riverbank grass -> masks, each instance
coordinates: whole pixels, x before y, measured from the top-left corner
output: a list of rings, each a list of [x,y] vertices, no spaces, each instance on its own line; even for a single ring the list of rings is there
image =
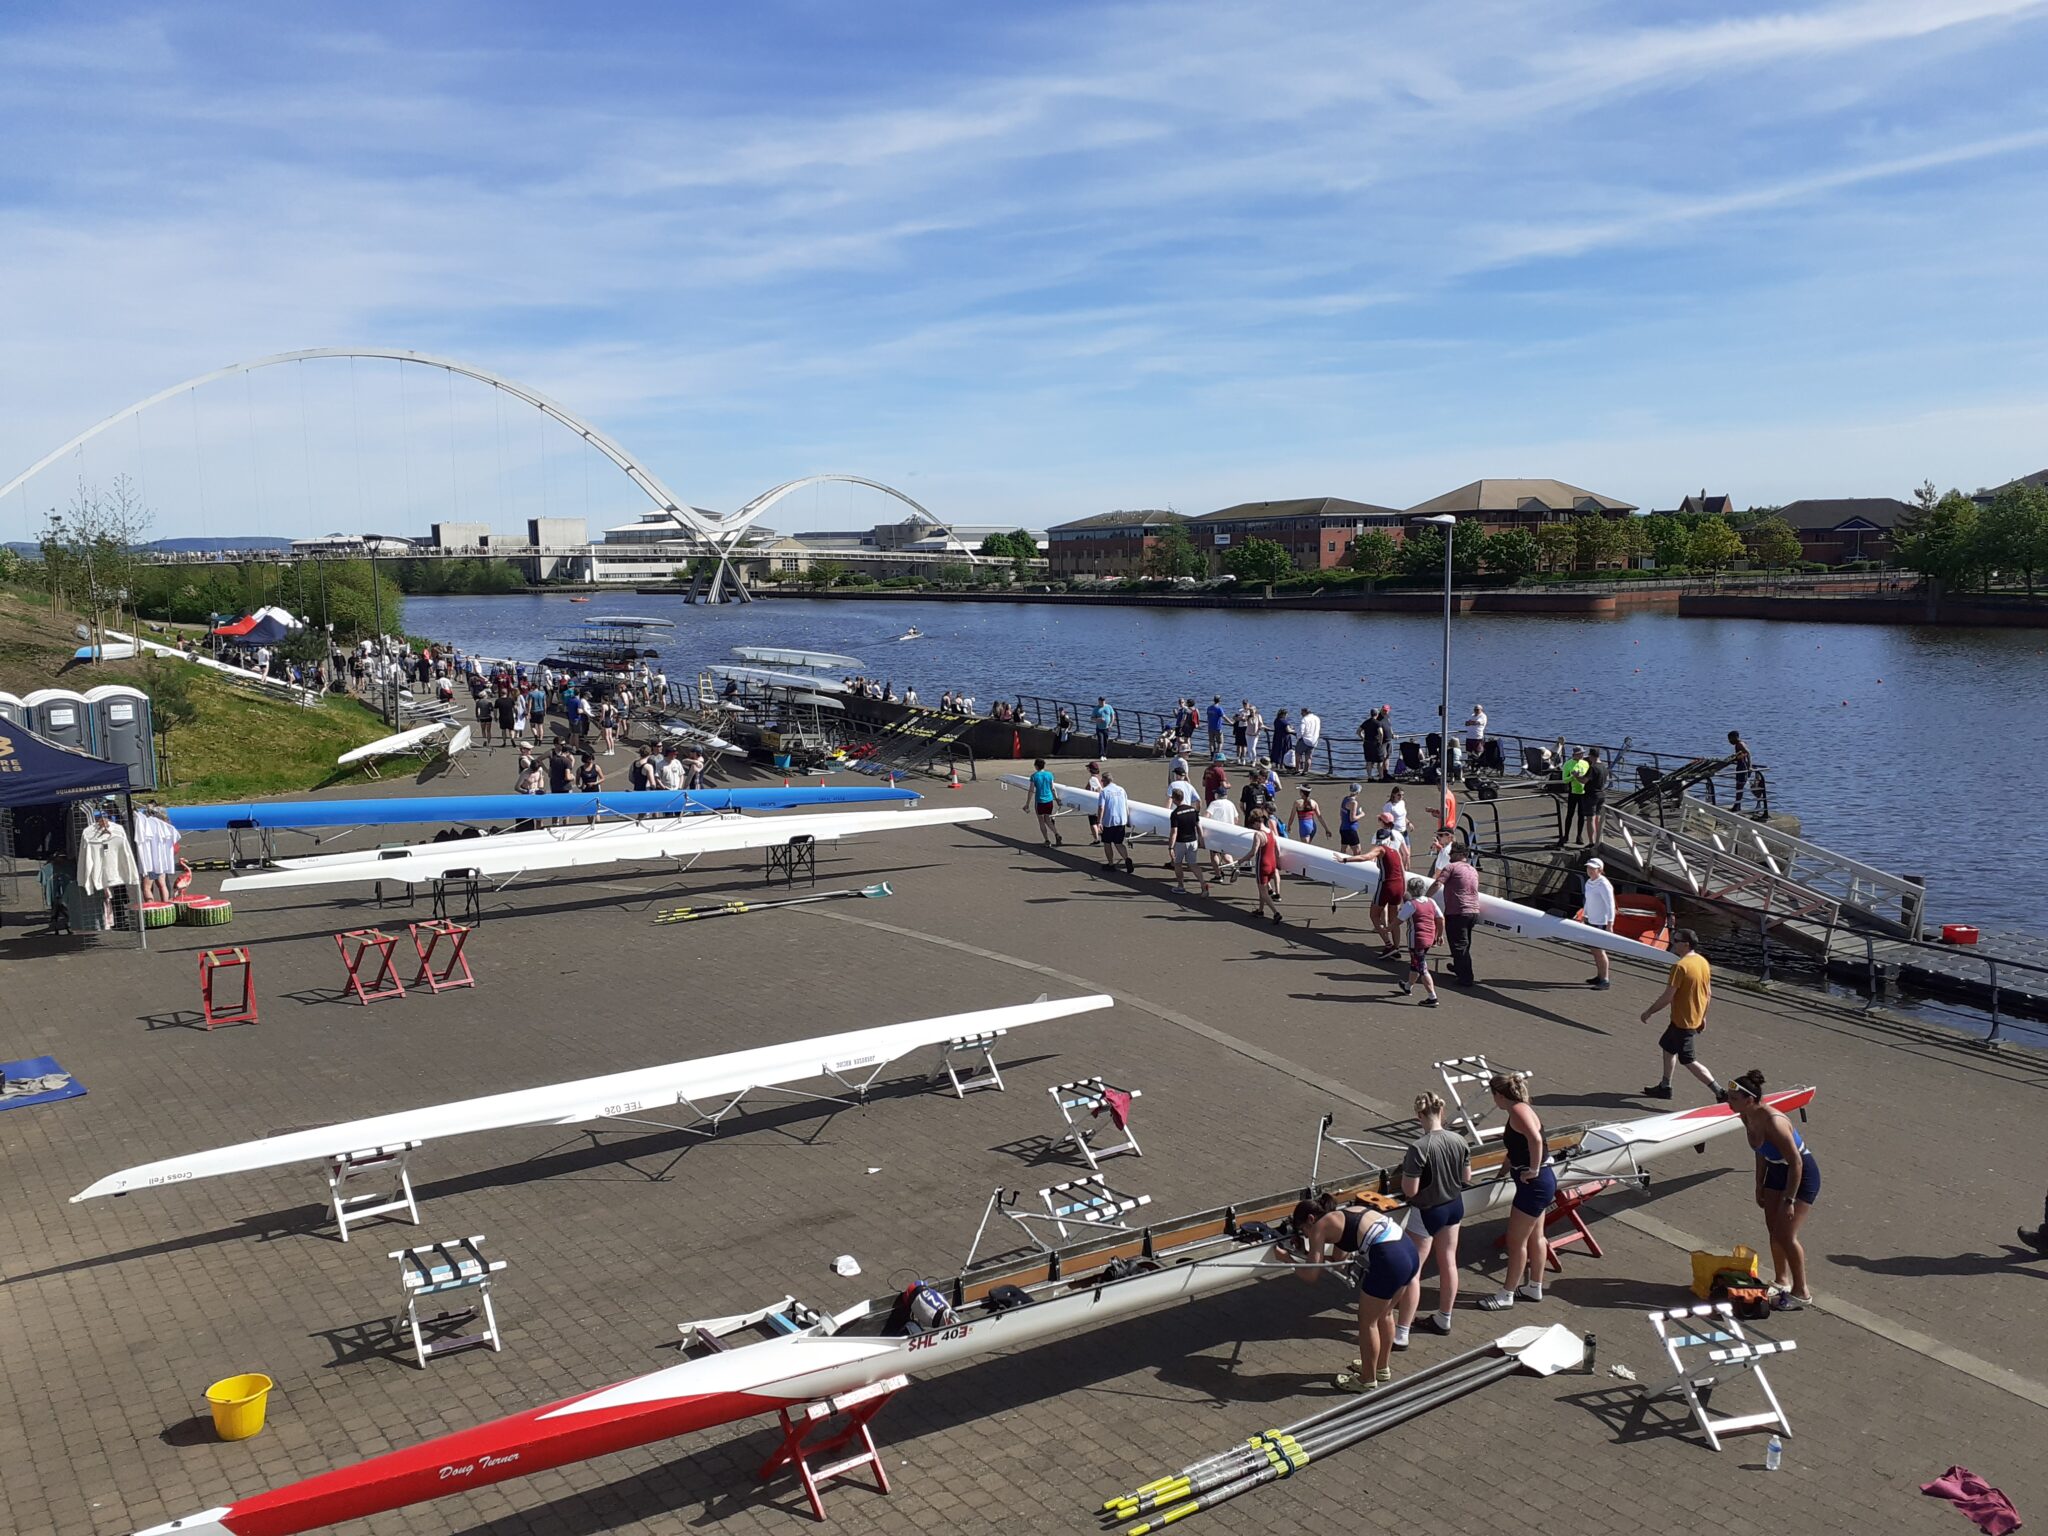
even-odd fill
[[[13,592],[0,594],[0,688],[21,696],[45,686],[84,691],[104,683],[124,683],[149,691],[151,667],[177,667],[188,673],[196,718],[174,729],[168,740],[170,783],[148,799],[188,802],[250,798],[368,780],[361,767],[338,768],[335,758],[351,749],[392,733],[378,715],[349,698],[330,697],[312,708],[239,689],[205,670],[171,660],[79,664],[71,658],[76,645],[70,616],[51,616],[46,597],[40,605]]]

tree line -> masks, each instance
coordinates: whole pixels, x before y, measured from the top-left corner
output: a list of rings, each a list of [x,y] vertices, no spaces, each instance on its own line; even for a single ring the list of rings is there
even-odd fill
[[[1983,502],[1954,488],[1941,495],[1930,480],[1914,491],[1915,513],[1901,520],[1894,534],[1894,559],[1900,566],[1923,574],[1944,588],[1961,591],[1989,591],[2000,585],[2020,585],[2031,598],[2044,571],[2048,571],[2048,486],[2017,482],[2001,487]]]

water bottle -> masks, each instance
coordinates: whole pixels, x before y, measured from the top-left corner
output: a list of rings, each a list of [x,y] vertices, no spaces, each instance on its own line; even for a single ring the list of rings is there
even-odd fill
[[[1770,1472],[1778,1471],[1782,1465],[1783,1445],[1781,1436],[1774,1432],[1768,1443],[1766,1452],[1765,1469]]]

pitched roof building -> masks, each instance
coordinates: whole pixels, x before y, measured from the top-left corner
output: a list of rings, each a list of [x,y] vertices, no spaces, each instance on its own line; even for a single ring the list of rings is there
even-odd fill
[[[1308,571],[1328,569],[1342,564],[1358,534],[1376,526],[1398,534],[1405,516],[1398,509],[1335,497],[1315,497],[1239,504],[1193,518],[1189,530],[1197,550],[1209,559],[1212,570],[1220,570],[1223,553],[1254,536],[1286,548],[1297,569]]]
[[[1408,518],[1449,514],[1477,522],[1490,531],[1532,527],[1585,515],[1623,516],[1636,510],[1636,506],[1553,479],[1479,479],[1406,509]]]
[[[1833,564],[1864,559],[1882,559],[1890,554],[1898,522],[1916,512],[1914,505],[1891,497],[1802,499],[1783,506],[1778,513],[1801,539],[1803,560]]]
[[[1168,509],[1114,510],[1049,527],[1046,546],[1050,575],[1056,579],[1082,576],[1113,578],[1144,575],[1148,558],[1165,528],[1190,522],[1186,516]]]

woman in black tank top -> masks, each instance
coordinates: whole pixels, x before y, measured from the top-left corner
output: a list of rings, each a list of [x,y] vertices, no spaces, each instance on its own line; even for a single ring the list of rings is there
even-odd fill
[[[1542,1283],[1549,1257],[1543,1222],[1556,1193],[1556,1177],[1547,1153],[1547,1139],[1539,1116],[1528,1101],[1526,1079],[1517,1074],[1495,1074],[1488,1083],[1495,1105],[1508,1115],[1502,1134],[1506,1176],[1514,1180],[1515,1190],[1506,1241],[1507,1267],[1503,1290],[1477,1303],[1484,1310],[1505,1310],[1520,1301],[1533,1303],[1542,1301]]]

